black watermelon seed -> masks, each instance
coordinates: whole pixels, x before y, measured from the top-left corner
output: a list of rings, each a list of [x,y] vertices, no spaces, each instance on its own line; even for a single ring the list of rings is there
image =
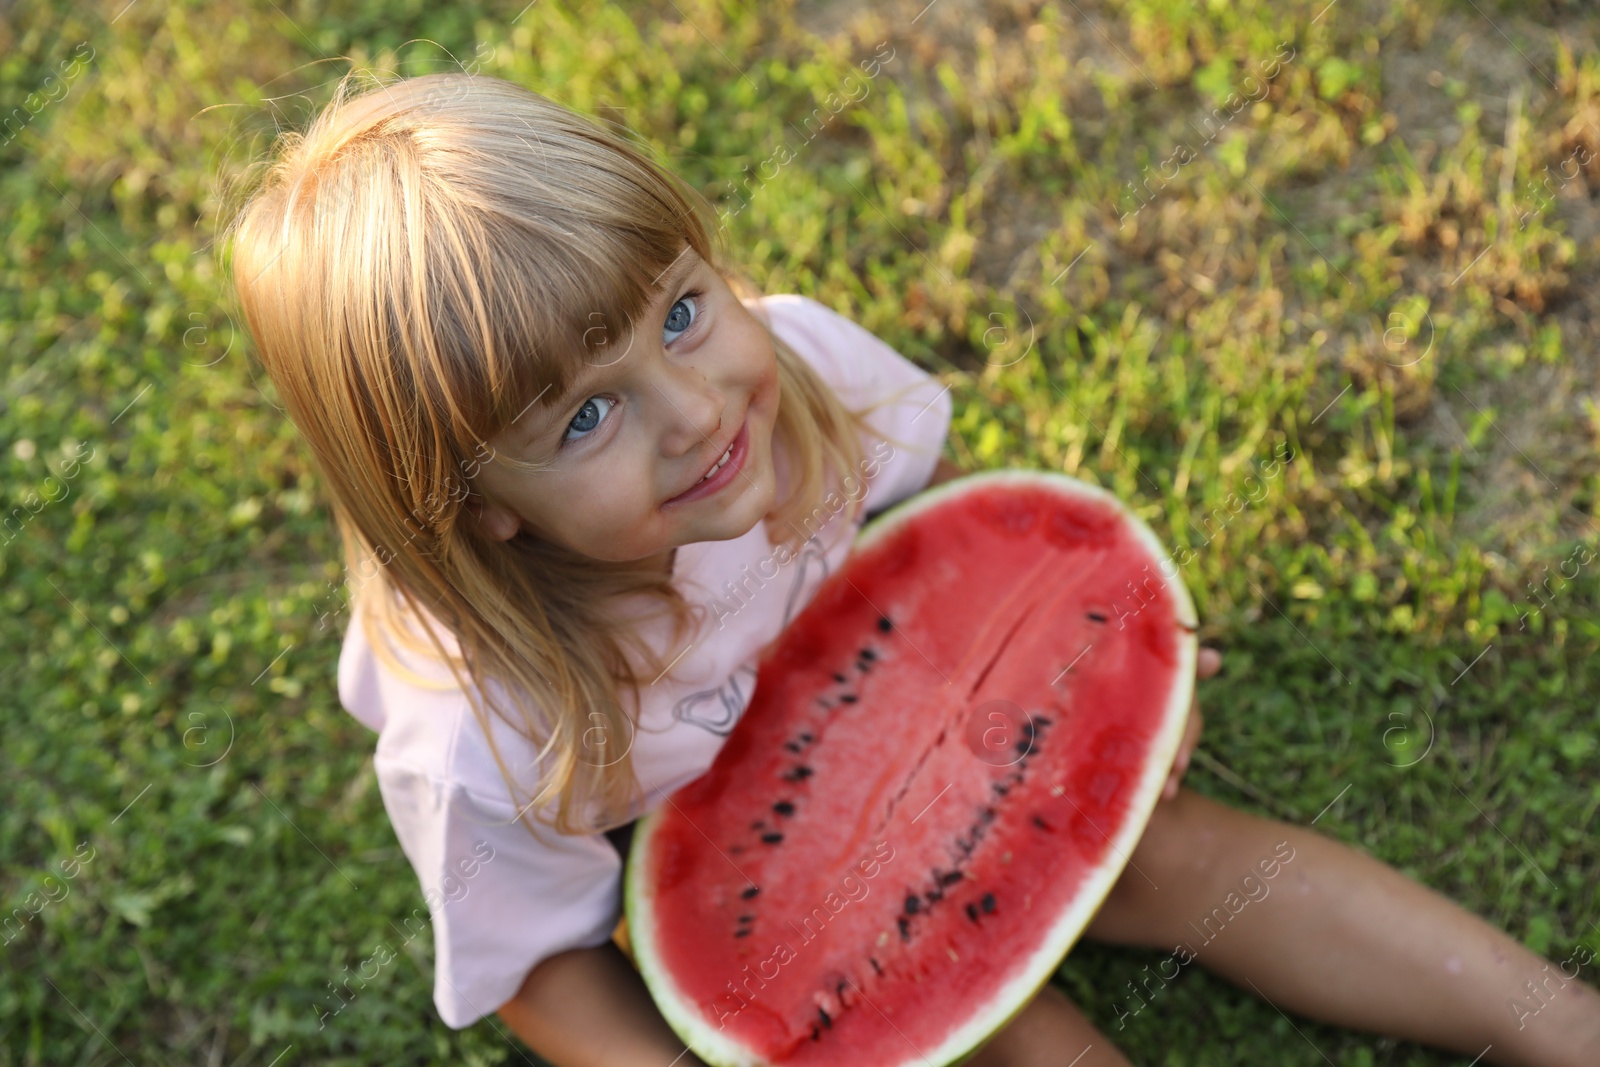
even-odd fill
[[[1035,814],[1032,818],[1033,823],[1041,829],[1048,830],[1051,828],[1039,815]]]
[[[876,657],[876,653],[871,647],[863,647],[860,651],[859,655],[862,660],[873,661]]]
[[[961,871],[955,871],[942,875],[939,880],[942,885],[949,886],[954,884],[962,880],[964,876]]]
[[[1097,612],[1091,612],[1087,612],[1088,618],[1098,623],[1103,623],[1107,621],[1106,616]]]
[[[858,697],[854,694],[841,694],[839,699],[843,703],[852,704],[858,701]]]
[[[813,773],[812,769],[805,765],[798,765],[783,777],[787,780],[796,781],[801,781],[808,777]]]
[[[869,961],[875,972],[880,975],[882,974],[882,969],[878,962],[875,958],[869,957]]]
[[[887,632],[892,628],[891,620],[885,616],[880,616],[877,624],[880,631]]]
[[[773,809],[778,815],[789,816],[794,813],[794,805],[788,801],[780,801],[773,804]]]
[[[902,938],[905,942],[910,940],[909,927],[908,921],[904,918],[899,918],[897,924]]]
[[[783,747],[789,751],[798,754],[801,750],[801,746],[795,742],[791,741],[789,742],[785,742]]]
[[[847,980],[840,980],[836,986],[836,995],[842,997],[848,984]]]
[[[981,822],[986,823],[992,821],[996,816],[996,811],[992,808],[985,808],[980,816]]]
[[[754,915],[750,914],[741,914],[738,919],[739,922],[744,923],[754,922]]]
[[[760,891],[759,887],[752,885],[743,890],[741,895],[743,899],[750,899],[756,896]]]
[[[907,914],[914,915],[920,910],[921,902],[918,896],[912,894],[906,896],[904,906]]]
[[[986,893],[981,900],[981,906],[984,913],[993,913],[996,908],[996,901],[993,893]]]
[[[799,736],[800,740],[805,743],[811,743],[814,739],[814,735],[808,732],[802,732]]]
[[[734,936],[737,938],[741,938],[749,935],[752,931],[747,927],[736,929]]]
[[[977,906],[969,902],[965,907],[966,913],[971,921],[976,922],[980,919]]]
[[[1001,782],[997,782],[992,785],[993,791],[999,795],[1004,796],[1008,791],[1008,786]]]
[[[761,835],[761,840],[765,843],[774,845],[780,843],[783,839],[783,834],[776,832],[769,832]]]
[[[835,672],[832,677],[836,683],[843,684],[847,682],[847,677],[841,673]]]
[[[1054,721],[1042,715],[1039,715],[1035,717],[1035,721],[1040,724],[1048,726],[1053,724]]]
[[[811,1036],[814,1041],[820,1040],[820,1028],[814,1025],[811,1032]]]
[[[943,895],[940,890],[934,889],[925,894],[925,898],[930,905],[942,899]]]
[[[823,1026],[831,1029],[831,1019],[828,1013],[819,1006],[819,1013]]]

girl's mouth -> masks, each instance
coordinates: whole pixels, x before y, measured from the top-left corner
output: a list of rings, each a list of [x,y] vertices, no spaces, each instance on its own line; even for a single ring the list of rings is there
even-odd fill
[[[748,417],[729,447],[716,461],[703,477],[691,488],[665,502],[669,505],[689,502],[713,495],[731,484],[741,471],[748,452]]]

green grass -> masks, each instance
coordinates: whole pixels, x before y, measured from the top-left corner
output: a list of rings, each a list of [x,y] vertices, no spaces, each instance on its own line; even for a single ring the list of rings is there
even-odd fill
[[[68,892],[0,945],[0,1065],[494,1063],[522,1058],[494,1024],[455,1034],[434,1017],[429,939],[417,938],[324,1029],[316,1008],[422,901],[383,811],[369,762],[374,737],[339,708],[335,687],[339,561],[317,478],[232,321],[211,243],[230,182],[282,124],[302,124],[350,64],[416,75],[462,62],[632,125],[708,197],[772,153],[784,128],[797,155],[732,219],[732,241],[768,292],[804,292],[855,318],[947,380],[956,394],[955,461],[1061,470],[1110,487],[1192,558],[1183,571],[1225,670],[1201,689],[1207,724],[1191,786],[1250,810],[1310,822],[1444,892],[1555,960],[1600,941],[1597,565],[1586,565],[1519,629],[1531,582],[1595,541],[1600,429],[1594,304],[1599,161],[1546,194],[1531,191],[1584,144],[1600,152],[1598,23],[1583,5],[1418,0],[1209,4],[1151,0],[932,6],[866,17],[846,3],[583,5],[502,5],[213,4],[118,1],[94,9],[24,4],[0,28],[5,112],[42,88],[56,96],[0,147],[0,494],[28,519],[0,534],[0,685],[4,690],[0,900],[9,914],[86,842]],[[1151,1011],[1116,1029],[1118,990],[1161,956],[1081,945],[1062,968],[1063,985],[1137,1064],[1446,1065],[1453,1057],[1296,1019],[1190,966]],[[806,140],[803,123],[884,40],[896,50],[866,92]],[[1195,127],[1283,43],[1295,48],[1264,94],[1204,137]],[[1236,513],[1227,500],[1284,443],[1297,457]],[[48,81],[85,41],[94,51],[63,95]]]

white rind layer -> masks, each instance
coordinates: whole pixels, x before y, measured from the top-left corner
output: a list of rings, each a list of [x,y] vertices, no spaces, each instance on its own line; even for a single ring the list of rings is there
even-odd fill
[[[1072,905],[1046,933],[1018,971],[941,1044],[889,1067],[925,1067],[960,1063],[1016,1016],[1045,984],[1103,903],[1143,834],[1184,735],[1193,689],[1198,649],[1196,613],[1190,595],[1175,571],[1172,576],[1158,575],[1176,603],[1178,621],[1188,629],[1179,635],[1176,677],[1163,724],[1151,741],[1151,755],[1129,801],[1130,815],[1109,844],[1109,860],[1089,875]],[[663,1016],[696,1056],[715,1067],[766,1067],[759,1057],[706,1022],[665,969],[656,951],[655,915],[643,888],[653,882],[649,845],[659,818],[660,807],[639,822],[631,846],[629,875],[625,890],[630,939],[638,966]],[[1146,524],[1111,493],[1063,474],[1042,471],[1002,470],[969,474],[937,485],[888,509],[859,531],[852,552],[871,546],[910,518],[953,497],[994,484],[1031,485],[1113,506],[1131,527],[1158,567],[1167,559],[1163,546]]]

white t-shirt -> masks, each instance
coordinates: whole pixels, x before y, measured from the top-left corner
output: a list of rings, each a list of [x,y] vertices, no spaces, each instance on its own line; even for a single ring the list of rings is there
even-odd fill
[[[621,913],[621,859],[606,835],[563,836],[541,825],[541,842],[526,830],[467,698],[442,664],[401,653],[406,665],[440,682],[432,689],[402,680],[375,658],[357,619],[347,625],[338,671],[339,700],[353,716],[379,733],[374,760],[380,791],[400,845],[419,879],[426,903],[405,924],[408,940],[431,922],[435,957],[434,1001],[442,1019],[453,1028],[466,1027],[510,1000],[534,966],[554,953],[609,941]],[[679,546],[671,580],[690,602],[708,604],[706,619],[668,675],[644,690],[630,754],[649,809],[707,769],[752,696],[758,653],[813,596],[820,582],[843,563],[859,526],[844,520],[844,497],[837,496],[817,521],[820,530],[784,563],[759,522],[738,539]],[[904,447],[863,436],[864,471],[844,489],[866,498],[857,521],[925,488],[950,430],[951,401],[947,388],[862,327],[807,297],[777,294],[747,303],[854,409],[898,396],[867,416],[870,423]],[[536,750],[496,717],[492,727],[502,758],[523,783],[531,782]],[[663,651],[668,628],[664,621],[642,629],[652,649]],[[504,708],[512,706],[497,686],[494,695]]]

